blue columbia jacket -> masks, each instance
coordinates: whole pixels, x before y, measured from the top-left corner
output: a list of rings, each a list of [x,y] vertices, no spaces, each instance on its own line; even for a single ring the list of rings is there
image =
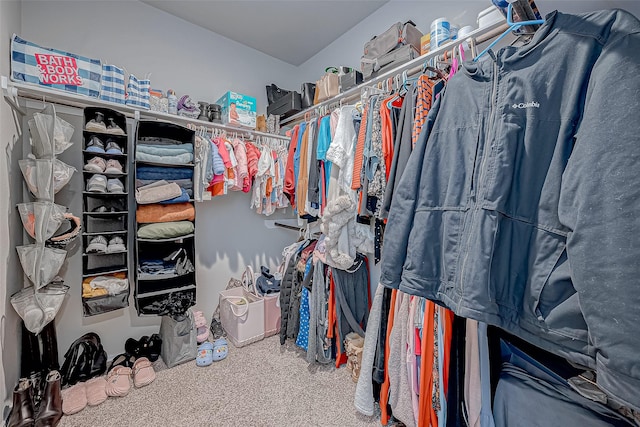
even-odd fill
[[[598,386],[621,403],[640,411],[640,22],[626,11],[613,10],[574,15],[553,12],[526,47],[506,47],[476,63],[467,63],[449,82],[445,92],[433,107],[392,200],[383,250],[381,284],[428,298],[453,310],[456,314],[500,327],[541,347],[597,371]]]

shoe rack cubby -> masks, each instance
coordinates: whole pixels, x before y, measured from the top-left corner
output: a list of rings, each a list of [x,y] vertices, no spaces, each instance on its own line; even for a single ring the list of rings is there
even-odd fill
[[[195,248],[195,234],[191,233],[172,238],[158,239],[139,238],[138,231],[145,223],[139,223],[136,215],[136,228],[134,260],[135,264],[135,303],[139,315],[160,315],[168,305],[191,306],[195,304],[196,296]],[[136,136],[136,148],[146,144],[155,144],[159,142],[168,146],[195,143],[195,132],[182,126],[173,123],[157,121],[139,121]],[[148,185],[151,180],[147,179],[139,173],[142,167],[162,168],[162,176],[165,181],[172,183],[172,172],[178,170],[191,170],[191,188],[193,188],[193,161],[188,164],[172,164],[141,161],[132,153],[135,159],[135,189],[143,185]],[[151,274],[147,271],[143,271],[143,264],[151,262],[164,262],[164,267],[171,266],[176,254],[179,254],[179,259],[186,257],[193,267],[190,272],[182,273],[176,268],[172,273],[165,270],[159,274]],[[187,203],[195,208],[192,192]],[[136,214],[142,206],[150,206],[149,204],[141,205],[136,201]],[[192,222],[195,228],[195,220]]]
[[[83,275],[83,313],[85,317],[100,314],[127,307],[130,290],[130,286],[114,295],[108,294],[85,297],[85,290],[92,280],[100,276],[115,280],[129,279],[129,220],[128,201],[130,184],[129,173],[129,143],[126,117],[119,112],[106,108],[86,107],[84,111],[83,142],[82,156],[83,160],[83,237],[82,269]],[[107,247],[95,243],[98,237],[103,237]],[[101,160],[88,167],[97,158]],[[100,170],[106,165],[106,170]]]

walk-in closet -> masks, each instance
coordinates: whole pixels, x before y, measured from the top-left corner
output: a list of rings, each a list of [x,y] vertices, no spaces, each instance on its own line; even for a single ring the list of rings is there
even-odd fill
[[[640,120],[640,2],[633,0],[355,0],[213,0],[1,0],[0,7],[0,234],[0,346],[0,396],[3,424],[9,427],[152,426],[357,426],[431,427],[640,426],[640,296],[635,284],[640,274]]]

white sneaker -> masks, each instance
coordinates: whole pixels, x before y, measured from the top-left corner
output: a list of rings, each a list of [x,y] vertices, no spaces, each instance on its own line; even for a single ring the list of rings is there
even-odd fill
[[[106,184],[106,188],[109,193],[124,193],[124,186],[122,182],[118,179],[114,178],[112,179],[108,179],[108,180]]]
[[[106,132],[115,135],[125,135],[125,133],[122,128],[119,127],[115,122],[114,118],[109,118],[108,121],[109,123],[106,128]]]
[[[107,253],[107,239],[103,236],[96,236],[90,240],[90,242],[86,249],[86,253]]]
[[[104,114],[100,112],[96,112],[96,118],[91,120],[85,125],[85,129],[89,131],[102,132],[106,132],[107,128],[104,122]]]
[[[106,249],[106,253],[122,252],[126,251],[126,247],[122,238],[117,236],[112,238],[111,238]]]
[[[99,157],[94,157],[88,161],[84,166],[83,169],[90,172],[97,173],[103,173],[108,164],[103,158]]]
[[[107,193],[107,178],[103,175],[99,174],[95,174],[88,180],[86,189],[88,192]]]
[[[123,168],[119,161],[118,161],[114,159],[111,159],[106,162],[104,172],[108,174],[122,174],[123,172]]]

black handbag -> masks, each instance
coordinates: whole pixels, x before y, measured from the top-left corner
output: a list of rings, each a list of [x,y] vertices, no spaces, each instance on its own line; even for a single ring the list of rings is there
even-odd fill
[[[279,88],[276,84],[271,84],[266,86],[266,90],[268,103],[269,105],[272,104],[281,98],[289,93],[290,91],[283,89]]]
[[[107,356],[99,337],[96,333],[91,332],[84,335],[72,343],[70,347],[65,354],[65,359],[62,367],[60,370],[63,385],[72,385],[104,374],[106,370],[107,360]]]
[[[303,110],[308,108],[314,105],[315,90],[316,86],[314,83],[303,83],[301,86],[301,106]]]

